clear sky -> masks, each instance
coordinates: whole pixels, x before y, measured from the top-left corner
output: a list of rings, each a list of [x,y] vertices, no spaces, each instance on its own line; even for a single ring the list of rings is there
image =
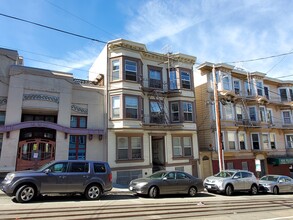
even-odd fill
[[[238,62],[293,52],[293,1],[289,0],[0,0],[0,13],[16,17],[107,42],[118,38],[122,38],[146,44],[148,50],[161,53],[172,52],[186,53],[197,57],[197,62],[237,62],[232,64],[252,72],[257,71],[264,73],[271,77],[292,76],[280,79],[285,80],[293,80],[293,54],[250,62]],[[5,17],[0,15],[0,47],[18,50],[19,54],[24,57],[25,65],[29,66],[68,72],[73,73],[75,78],[87,78],[89,68],[105,44],[71,36]]]

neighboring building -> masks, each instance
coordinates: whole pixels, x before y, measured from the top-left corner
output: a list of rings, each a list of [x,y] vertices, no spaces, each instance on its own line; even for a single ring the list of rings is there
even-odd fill
[[[293,101],[293,81],[283,81],[266,77],[266,75],[258,72],[250,73],[237,69],[233,66],[226,64],[215,64],[216,68],[216,75],[220,105],[222,144],[224,151],[225,168],[234,169],[246,169],[254,172],[259,176],[266,174],[281,174],[290,175],[290,167],[292,170],[293,160],[293,119],[292,115]],[[201,177],[203,178],[219,171],[217,146],[214,100],[212,71],[213,63],[203,63],[198,67],[198,71],[195,76],[195,85],[197,121],[200,153]]]
[[[148,51],[144,44],[118,39],[108,43],[95,62],[90,70],[89,79],[93,80],[105,75],[106,119],[108,121],[107,132],[108,161],[113,171],[113,182],[124,184],[135,178],[149,175],[153,172],[161,169],[174,170],[183,170],[194,175],[198,173],[198,152],[197,133],[195,113],[193,73],[193,66],[196,61],[195,57],[182,54],[161,54]]]
[[[35,168],[53,159],[81,159],[106,160],[105,133],[104,129],[105,125],[103,106],[104,106],[104,87],[99,86],[92,82],[84,80],[78,80],[73,78],[72,74],[28,67],[23,66],[22,60],[17,51],[0,48],[0,173],[18,170],[30,169]]]

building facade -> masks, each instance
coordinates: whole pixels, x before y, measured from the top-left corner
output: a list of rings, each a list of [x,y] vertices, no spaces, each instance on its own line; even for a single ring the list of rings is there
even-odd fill
[[[197,58],[183,54],[163,54],[151,52],[142,44],[120,39],[108,43],[95,62],[90,70],[89,79],[93,80],[104,76],[105,88],[105,108],[107,124],[107,134],[108,160],[113,172],[113,181],[122,184],[127,184],[132,179],[145,176],[162,169],[171,170],[183,170],[194,175],[198,175],[198,146],[194,99],[193,66]]]
[[[81,159],[106,160],[105,133],[105,124],[103,107],[104,101],[104,87],[90,81],[73,79],[72,74],[28,67],[23,66],[23,59],[19,56],[17,51],[0,48],[0,173],[4,173],[16,170],[34,169],[54,159]]]
[[[198,133],[199,140],[201,177],[203,178],[219,171],[219,165],[217,139],[216,132],[213,77],[212,74],[213,64],[215,68],[220,108],[220,116],[221,140],[223,151],[224,167],[231,169],[244,169],[252,171],[259,177],[268,174],[283,174],[289,176],[292,171],[293,159],[293,121],[292,115],[293,93],[293,81],[283,81],[267,77],[265,74],[258,72],[249,73],[243,70],[237,69],[233,66],[226,64],[220,64],[204,63],[199,66],[195,77],[196,81],[195,91],[196,97],[196,106]]]

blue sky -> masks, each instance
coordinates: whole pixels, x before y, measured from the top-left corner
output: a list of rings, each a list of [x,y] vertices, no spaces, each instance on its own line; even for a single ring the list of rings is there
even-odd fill
[[[97,0],[0,0],[0,13],[21,18],[38,23],[104,41],[109,41],[119,38],[135,41],[146,44],[148,50],[161,53],[172,52],[178,52],[196,56],[198,64],[207,61],[216,63],[248,60],[291,52],[293,51],[293,0],[268,0],[264,1],[248,0]],[[25,65],[29,66],[68,72],[73,73],[75,78],[87,79],[87,71],[105,44],[78,38],[64,34],[0,16],[0,47],[18,50],[20,55],[24,57]],[[256,71],[264,73],[271,77],[277,77],[293,75],[293,54],[251,62],[238,62],[232,64],[251,72]],[[281,79],[292,80],[293,76]]]

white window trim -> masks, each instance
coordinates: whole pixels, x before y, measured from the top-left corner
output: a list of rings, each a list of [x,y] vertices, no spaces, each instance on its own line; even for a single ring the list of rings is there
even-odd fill
[[[263,85],[264,95],[264,97],[266,97],[267,98],[265,93],[265,89],[264,88],[267,87],[268,88],[268,92],[269,100],[271,99],[270,87],[267,85]]]
[[[231,151],[235,151],[239,149],[237,145],[236,131],[227,131],[227,142],[229,149],[227,150]],[[235,148],[236,149],[230,149],[229,144],[229,133],[232,133],[234,138]]]
[[[254,108],[255,109],[256,121],[253,122],[256,122],[258,121],[258,116],[257,112],[258,114],[256,106],[248,106],[248,112],[249,120],[252,121],[250,117],[250,108]]]
[[[267,122],[267,111],[265,106],[259,106],[259,115],[260,122]],[[261,121],[261,110],[260,109],[263,108],[264,110],[264,121]]]
[[[230,121],[235,119],[235,114],[233,106],[234,105],[230,102],[231,103],[227,103],[224,107],[222,104],[222,109],[224,109],[220,112],[222,113],[223,111],[223,115],[225,115],[224,121],[225,120],[229,120]],[[232,115],[231,118],[228,119],[227,116],[226,106],[230,106],[231,108]],[[224,110],[225,108],[225,112]]]
[[[256,80],[255,82],[256,94],[259,96],[265,96],[264,93],[264,84],[262,80]],[[259,95],[258,93],[258,89],[261,89],[262,91],[262,95]],[[263,88],[259,88],[257,84],[260,83],[261,83],[261,87]]]
[[[261,150],[262,148],[261,149],[260,135],[258,132],[252,132],[251,134],[250,132],[251,145],[251,149],[254,150]],[[257,134],[258,136],[259,149],[254,149],[253,146],[253,141],[252,136],[253,134]]]
[[[238,133],[238,144],[239,148],[237,149],[242,150],[247,150],[247,146],[248,148],[247,143],[246,133],[241,131]],[[240,140],[239,136],[242,134],[244,134],[244,137],[245,149],[241,149]]]
[[[227,76],[228,78],[228,84],[229,88],[228,90],[231,90],[232,86],[231,83],[232,85],[231,78],[231,74],[229,73],[220,71],[219,73],[221,74],[219,74],[220,78],[219,76],[220,80],[220,86],[219,86],[221,90],[227,90],[227,89],[224,88],[224,85],[223,78]]]
[[[270,108],[265,109],[267,110],[267,114],[269,111],[271,112],[271,123],[274,124],[273,111],[273,110],[274,109]],[[268,117],[268,113],[266,116],[266,119],[269,124],[270,122],[268,120],[267,115]]]
[[[291,125],[292,123],[292,113],[291,110],[282,110],[281,113],[282,121],[283,125]],[[291,123],[289,124],[285,124],[284,115],[283,113],[285,112],[289,112],[290,116],[290,121]]]
[[[269,133],[269,140],[270,148],[271,150],[275,150],[278,149],[276,134],[274,133]],[[274,135],[275,147],[275,149],[272,149],[271,144],[270,136],[271,134]]]
[[[242,94],[241,81],[238,79],[233,79],[233,86],[232,84],[233,88],[233,91],[236,95],[235,91],[234,82],[235,81],[239,82],[239,95],[243,95]]]
[[[287,103],[291,97],[290,98],[290,94],[289,89],[291,88],[285,87],[279,87],[278,89],[279,97],[279,101],[282,102],[283,102],[281,99],[281,92],[280,91],[281,89],[285,89],[286,91],[287,101],[286,99]]]
[[[293,136],[293,133],[289,134],[285,134],[285,148],[288,149],[293,149],[293,142],[291,148],[288,147],[287,140],[287,136]]]
[[[262,147],[261,148],[265,150],[270,150],[271,149],[270,142],[270,137],[269,133],[261,133],[261,145]],[[267,141],[268,139],[267,148],[264,148],[263,135],[267,135]]]

